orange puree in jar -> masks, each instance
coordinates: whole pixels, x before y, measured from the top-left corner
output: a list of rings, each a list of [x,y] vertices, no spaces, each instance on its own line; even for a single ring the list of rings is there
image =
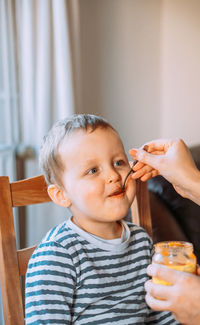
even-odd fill
[[[155,252],[153,256],[152,262],[155,263],[161,264],[169,268],[174,269],[180,271],[191,273],[196,273],[197,266],[196,263],[196,258],[194,254],[193,253],[193,247],[192,243],[186,242],[170,241],[172,242],[161,242],[154,245]],[[153,277],[153,282],[157,284],[167,285],[171,285],[172,284],[164,280]]]

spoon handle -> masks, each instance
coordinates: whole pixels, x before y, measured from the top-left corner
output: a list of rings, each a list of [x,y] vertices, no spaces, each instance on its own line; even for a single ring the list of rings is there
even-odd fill
[[[130,174],[134,172],[132,168],[131,168],[126,177],[125,178],[122,188],[123,191],[125,189],[125,185],[127,180],[130,175]],[[132,167],[136,165],[135,164],[139,161],[135,160],[133,163]]]

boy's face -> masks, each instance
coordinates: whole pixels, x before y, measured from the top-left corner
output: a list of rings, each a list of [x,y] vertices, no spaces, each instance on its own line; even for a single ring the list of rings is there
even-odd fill
[[[83,130],[74,131],[71,135],[66,137],[62,143],[59,151],[63,162],[65,166],[62,179],[64,189],[63,193],[70,203],[69,207],[74,217],[79,221],[80,225],[84,225],[87,231],[87,225],[102,223],[108,223],[122,219],[127,213],[135,195],[135,182],[130,177],[127,181],[125,191],[122,191],[122,186],[125,178],[130,169],[129,163],[122,143],[117,133],[110,128],[98,128],[91,133]]]

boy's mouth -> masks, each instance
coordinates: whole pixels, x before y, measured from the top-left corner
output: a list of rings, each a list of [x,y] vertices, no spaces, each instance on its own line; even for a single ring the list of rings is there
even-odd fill
[[[121,187],[117,189],[110,194],[109,197],[118,196],[122,195],[123,193],[124,195],[125,190]]]

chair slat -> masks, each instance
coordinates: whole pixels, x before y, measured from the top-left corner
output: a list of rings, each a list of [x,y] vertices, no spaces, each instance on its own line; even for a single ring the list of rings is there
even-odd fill
[[[23,249],[17,251],[18,262],[19,266],[19,272],[20,276],[24,276],[26,274],[27,266],[28,268],[28,263],[30,258],[37,246],[36,245],[34,246]]]
[[[43,175],[42,175],[20,181],[9,183],[9,178],[5,176],[0,177],[0,276],[5,325],[24,325],[23,299],[22,298],[20,283],[20,275],[25,275],[29,259],[33,252],[36,246],[21,250],[17,252],[16,246],[16,242],[12,207],[31,205],[33,204],[49,202],[51,200],[47,192],[47,187]],[[136,194],[137,198],[132,208],[134,216],[133,220],[138,224],[145,228],[151,237],[152,236],[151,219],[150,208],[147,184],[137,180]]]
[[[138,205],[139,215],[140,222],[140,226],[144,228],[147,232],[151,238],[153,238],[152,225],[151,213],[150,208],[150,203],[149,194],[147,186],[147,182],[143,182],[139,180],[137,180],[136,193]]]
[[[37,204],[51,201],[51,200],[47,192],[47,186],[43,175],[27,179],[20,181],[14,182],[10,184],[11,188],[12,198],[12,205],[13,207],[30,205],[35,204]]]
[[[4,312],[5,324],[8,325],[22,325],[24,322],[22,301],[21,297],[20,282],[17,257],[16,242],[14,224],[11,200],[9,178],[7,177],[0,177],[0,241],[0,279],[1,283],[2,299]],[[13,306],[17,306],[17,308],[13,308]]]

